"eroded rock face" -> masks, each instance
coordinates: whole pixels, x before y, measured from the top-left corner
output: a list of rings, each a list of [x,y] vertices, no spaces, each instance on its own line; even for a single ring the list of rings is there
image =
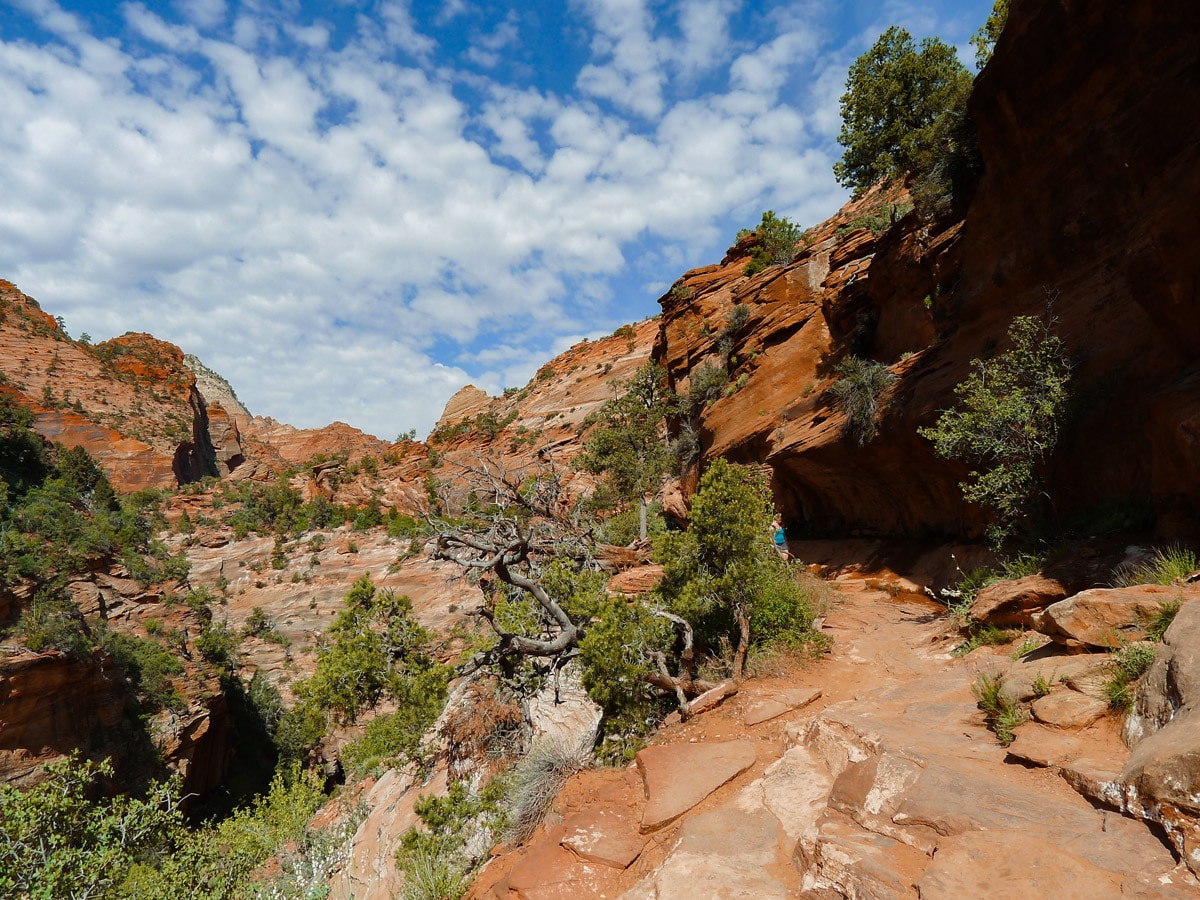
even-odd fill
[[[1066,4],[1034,0],[1015,8],[991,62],[977,80],[971,103],[986,169],[964,223],[926,227],[911,217],[878,238],[862,229],[838,236],[835,230],[867,209],[904,198],[866,197],[811,230],[794,263],[744,277],[748,246],[735,246],[720,264],[692,270],[665,297],[657,353],[680,389],[705,361],[727,368],[719,346],[732,308],[744,303],[750,318],[732,338],[728,367],[733,392],[713,401],[700,417],[705,454],[771,465],[776,496],[790,534],[847,535],[929,531],[963,535],[979,534],[979,511],[964,504],[958,485],[967,470],[933,456],[930,444],[915,433],[957,402],[953,387],[967,378],[974,360],[1003,345],[1013,317],[1048,313],[1075,362],[1073,389],[1091,399],[1065,434],[1051,465],[1055,508],[1060,515],[1080,514],[1108,502],[1153,498],[1161,532],[1175,536],[1200,535],[1200,479],[1194,461],[1200,449],[1200,374],[1193,349],[1200,340],[1200,317],[1195,316],[1194,253],[1187,239],[1192,211],[1200,205],[1200,120],[1177,123],[1179,109],[1200,107],[1191,37],[1200,26],[1196,5],[1150,0],[1126,4]],[[844,438],[844,418],[827,392],[836,377],[836,365],[851,354],[883,362],[898,380],[883,396],[878,436],[863,448]]]
[[[1134,708],[1126,723],[1125,737],[1134,747],[1121,776],[1126,808],[1135,814],[1162,823],[1191,871],[1200,875],[1200,604],[1193,599],[1181,608],[1165,636],[1154,663],[1138,687]]]
[[[23,652],[0,659],[0,780],[23,787],[35,783],[40,767],[78,749],[86,755],[98,758],[116,754],[119,762],[125,755],[122,744],[136,740],[126,720],[126,706],[132,700],[122,674],[106,655],[80,660],[55,651],[44,653]],[[131,784],[130,771],[121,774]]]
[[[71,340],[37,304],[8,281],[0,280],[0,371],[8,380],[6,392],[35,413],[35,428],[48,439],[87,449],[119,491],[133,491],[148,487],[172,487],[179,483],[181,473],[191,480],[216,471],[198,434],[204,432],[203,403],[179,348],[145,334],[127,334],[93,347]]]

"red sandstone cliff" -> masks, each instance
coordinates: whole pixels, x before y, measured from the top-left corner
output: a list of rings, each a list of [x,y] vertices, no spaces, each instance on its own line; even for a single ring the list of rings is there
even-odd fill
[[[129,334],[92,346],[73,341],[59,329],[54,319],[8,281],[0,280],[0,374],[22,403],[34,410],[38,432],[69,447],[83,446],[94,456],[118,490],[131,491],[147,487],[170,487],[218,473],[209,435],[205,406],[179,348],[145,334]]]
[[[733,379],[744,376],[742,388],[710,405],[701,418],[706,453],[771,465],[780,504],[797,532],[834,536],[847,533],[978,532],[979,515],[960,500],[961,467],[938,459],[916,431],[956,401],[952,388],[970,372],[970,361],[1000,348],[1014,316],[1042,313],[1051,294],[1057,329],[1075,359],[1075,411],[1054,462],[1054,500],[1063,519],[1107,504],[1153,500],[1160,531],[1171,536],[1200,536],[1200,483],[1194,463],[1200,448],[1200,318],[1197,307],[1197,265],[1189,219],[1200,198],[1200,122],[1183,111],[1200,108],[1194,36],[1200,32],[1200,8],[1149,0],[1119,6],[1028,1],[1017,3],[992,61],[977,81],[971,104],[986,170],[964,222],[925,226],[910,216],[878,237],[861,230],[837,237],[834,228],[874,202],[870,196],[812,231],[811,242],[792,264],[745,278],[745,248],[734,248],[721,264],[691,271],[666,297],[656,351],[678,385],[715,351],[719,332],[734,304],[747,303],[751,317],[735,338]],[[876,440],[860,448],[841,438],[842,417],[825,396],[835,364],[851,352],[887,363],[895,375]]]

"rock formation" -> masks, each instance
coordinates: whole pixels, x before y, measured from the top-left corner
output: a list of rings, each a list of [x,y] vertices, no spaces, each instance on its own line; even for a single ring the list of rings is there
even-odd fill
[[[991,62],[979,77],[970,104],[986,169],[964,223],[929,226],[911,216],[878,236],[861,227],[838,236],[837,229],[869,209],[885,210],[903,198],[870,194],[808,233],[795,262],[745,277],[745,243],[732,248],[721,264],[689,271],[660,301],[664,312],[656,352],[681,388],[704,361],[719,362],[722,331],[735,304],[746,305],[750,318],[732,337],[728,370],[733,389],[702,412],[701,435],[706,453],[769,463],[790,532],[820,534],[978,533],[980,519],[959,496],[962,467],[937,459],[915,430],[955,402],[953,387],[968,375],[971,360],[995,351],[1014,316],[1050,314],[1074,361],[1075,413],[1053,465],[1056,512],[1065,518],[1111,504],[1152,498],[1162,534],[1195,537],[1200,484],[1195,477],[1200,381],[1196,368],[1195,264],[1182,215],[1199,201],[1197,121],[1178,113],[1199,103],[1191,40],[1200,24],[1192,6],[1144,0],[1128,5],[1017,3]],[[885,398],[879,436],[862,448],[842,438],[844,418],[827,395],[837,363],[852,353],[884,362],[897,380]]]

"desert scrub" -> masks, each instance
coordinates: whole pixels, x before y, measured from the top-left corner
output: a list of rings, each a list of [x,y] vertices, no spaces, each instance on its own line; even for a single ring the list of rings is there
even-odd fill
[[[591,758],[590,750],[585,745],[573,744],[554,737],[535,742],[507,776],[505,809],[508,823],[508,839],[516,843],[522,843],[532,836],[550,809],[555,799],[570,777],[587,766]]]
[[[469,886],[471,873],[492,847],[496,836],[505,830],[505,818],[500,806],[504,795],[504,783],[495,779],[479,793],[472,791],[464,781],[453,781],[445,797],[423,796],[416,801],[414,809],[424,825],[424,830],[412,829],[404,835],[395,859],[405,873],[403,900],[458,900]]]
[[[988,728],[995,733],[1002,746],[1009,746],[1015,738],[1015,729],[1027,719],[1021,706],[1004,692],[1003,676],[990,676],[986,674],[980,674],[978,679],[972,686],[972,692],[976,699],[978,708],[984,712]]]
[[[944,411],[933,427],[918,428],[918,434],[934,443],[935,452],[943,458],[960,460],[972,468],[960,486],[965,500],[979,505],[991,518],[987,533],[994,547],[1001,548],[1036,511],[1047,494],[1048,461],[1056,446],[1069,400],[1072,364],[1063,341],[1052,331],[1052,318],[1015,317],[1008,332],[1012,348],[988,360],[972,360],[973,372],[954,389],[960,399],[956,408]]]
[[[751,259],[743,270],[746,276],[753,275],[773,265],[788,265],[796,254],[796,245],[803,237],[803,228],[783,216],[777,216],[773,211],[769,210],[763,213],[761,221],[755,231],[758,237],[758,244],[751,250]],[[740,239],[744,232],[739,232]]]
[[[1172,545],[1165,548],[1158,548],[1151,559],[1143,563],[1118,569],[1114,576],[1114,585],[1118,587],[1129,587],[1145,584],[1169,585],[1186,578],[1200,569],[1200,561],[1194,552],[1179,545]]]
[[[860,446],[870,442],[876,435],[882,395],[897,378],[881,362],[851,356],[837,366],[839,378],[829,389],[835,404],[846,416],[845,433],[856,444]]]
[[[1156,644],[1139,642],[1123,645],[1113,652],[1113,666],[1112,673],[1105,685],[1105,692],[1110,708],[1120,712],[1128,712],[1133,706],[1133,694],[1131,688],[1136,682],[1150,667],[1156,657]]]

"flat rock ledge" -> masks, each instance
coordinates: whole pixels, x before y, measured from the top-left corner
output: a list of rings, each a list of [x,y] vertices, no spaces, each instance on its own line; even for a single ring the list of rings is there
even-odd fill
[[[641,826],[642,833],[654,831],[669,823],[695,806],[719,788],[752,766],[757,761],[754,743],[744,740],[717,743],[652,746],[637,753],[637,764],[642,776],[647,799]]]
[[[754,726],[778,717],[788,712],[808,705],[820,697],[822,692],[817,688],[796,689],[782,690],[763,695],[751,701],[747,706],[744,713],[744,721],[747,726]]]

